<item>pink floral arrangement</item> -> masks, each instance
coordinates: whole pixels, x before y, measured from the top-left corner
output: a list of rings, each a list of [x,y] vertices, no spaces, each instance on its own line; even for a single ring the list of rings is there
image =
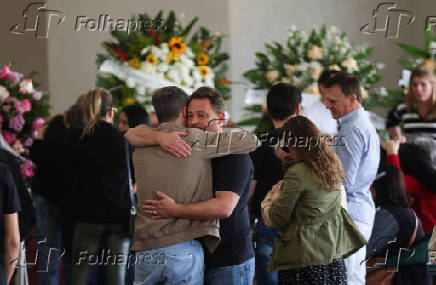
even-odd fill
[[[42,127],[45,122],[44,118],[48,117],[49,113],[48,94],[38,90],[38,84],[32,79],[33,75],[25,77],[21,73],[11,70],[9,65],[5,65],[0,71],[0,130],[6,142],[19,154],[27,160],[21,164],[21,170],[24,177],[27,181],[34,176],[33,165],[29,157],[29,148],[31,147],[38,130]]]

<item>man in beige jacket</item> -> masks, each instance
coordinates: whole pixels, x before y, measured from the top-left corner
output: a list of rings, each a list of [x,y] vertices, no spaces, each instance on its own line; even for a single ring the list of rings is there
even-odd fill
[[[186,104],[188,97],[181,89],[174,87],[165,87],[155,92],[152,100],[159,122],[158,132],[180,132],[185,133],[184,142],[192,148],[191,156],[181,159],[167,153],[159,146],[151,146],[143,148],[137,148],[134,154],[134,163],[137,186],[137,195],[139,201],[158,198],[155,191],[160,191],[166,193],[175,199],[178,203],[187,204],[209,200],[213,197],[212,186],[212,176],[210,158],[224,156],[233,153],[247,153],[254,150],[258,145],[258,140],[254,135],[245,131],[232,129],[221,133],[205,132],[199,129],[184,129],[185,124]],[[135,284],[155,284],[161,282],[177,283],[183,281],[190,284],[203,284],[204,262],[204,253],[200,241],[211,252],[216,248],[219,242],[219,231],[218,220],[195,220],[179,218],[156,220],[139,211],[136,222],[133,250],[136,251]],[[155,131],[142,126],[128,131],[125,138],[135,146],[153,144],[150,139],[156,135]]]

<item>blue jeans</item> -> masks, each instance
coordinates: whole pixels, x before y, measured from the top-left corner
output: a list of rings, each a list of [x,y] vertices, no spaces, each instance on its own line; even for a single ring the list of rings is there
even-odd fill
[[[136,253],[135,276],[134,285],[165,284],[182,284],[203,285],[204,277],[204,252],[201,243],[196,240],[180,243],[161,248],[143,251]]]
[[[67,285],[71,285],[71,275],[72,269],[71,265],[72,253],[72,241],[74,230],[74,224],[71,219],[66,218],[57,204],[39,195],[34,194],[33,199],[35,203],[36,215],[36,227],[35,225],[36,240],[38,247],[38,257],[37,261],[38,267],[38,276],[39,284],[50,285],[55,285],[59,284],[60,261],[62,259],[64,268],[63,279],[63,284]]]
[[[255,240],[256,244],[255,248],[256,268],[256,279],[258,285],[269,285],[278,284],[278,275],[277,271],[273,272],[268,272],[267,270],[271,256],[273,246],[275,237],[277,233],[277,229],[271,229],[266,226],[261,218],[259,218],[255,228],[256,234],[256,238]]]
[[[207,270],[205,276],[205,284],[210,285],[252,285],[254,276],[255,266],[255,258],[252,258],[239,265],[220,267]]]

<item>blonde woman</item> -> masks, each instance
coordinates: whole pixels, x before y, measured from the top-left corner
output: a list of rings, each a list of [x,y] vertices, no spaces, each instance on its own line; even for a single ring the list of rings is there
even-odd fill
[[[424,134],[436,140],[436,77],[432,70],[421,67],[414,70],[413,71],[410,78],[409,91],[405,98],[404,102],[399,105],[389,113],[386,127],[388,130],[390,137],[393,139],[406,137],[408,141],[423,134]]]
[[[87,284],[94,264],[98,263],[106,266],[108,284],[121,285],[125,284],[126,259],[129,251],[129,238],[127,229],[130,203],[129,196],[128,175],[124,139],[122,135],[113,125],[114,109],[112,105],[112,96],[106,89],[98,88],[87,93],[82,100],[82,104],[85,120],[85,128],[76,134],[78,141],[72,146],[74,170],[77,176],[75,180],[74,194],[77,199],[75,217],[77,221],[73,242],[73,261],[72,284]]]
[[[316,126],[306,117],[298,116],[290,119],[283,127],[283,146],[278,151],[287,168],[283,182],[272,189],[262,203],[262,216],[268,225],[278,229],[269,266],[270,271],[279,271],[279,284],[346,284],[347,280],[345,266],[343,258],[349,256],[367,243],[345,210],[341,206],[341,184],[345,178],[342,170],[340,160],[332,149],[324,140]]]

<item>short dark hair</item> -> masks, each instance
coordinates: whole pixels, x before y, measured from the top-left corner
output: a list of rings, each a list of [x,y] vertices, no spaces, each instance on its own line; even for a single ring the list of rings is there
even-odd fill
[[[323,70],[323,71],[319,77],[318,80],[318,84],[322,84],[325,85],[325,83],[335,74],[339,72],[336,70]]]
[[[84,118],[84,114],[82,106],[78,104],[74,104],[66,111],[65,116],[65,121],[70,127],[71,128],[76,129],[80,129],[84,127],[85,123]]]
[[[135,104],[133,105],[129,105],[124,108],[120,111],[125,113],[127,117],[128,121],[129,128],[133,128],[139,125],[144,124],[148,126],[152,126],[151,125],[150,119],[148,113],[141,105]]]
[[[66,147],[68,142],[67,137],[68,131],[67,127],[64,122],[64,116],[60,115],[57,115],[51,119],[48,123],[46,130],[43,135],[44,141],[47,145],[49,147]]]
[[[376,178],[373,183],[374,188],[376,193],[375,202],[376,206],[388,204],[394,204],[401,205],[405,207],[410,207],[410,201],[405,189],[404,177],[402,171],[396,167],[391,164],[385,163],[381,163]]]
[[[204,86],[197,89],[193,92],[188,101],[187,105],[189,106],[190,102],[194,99],[208,99],[210,103],[212,108],[216,113],[225,112],[225,107],[224,100],[219,91],[213,88]]]
[[[173,86],[161,88],[155,91],[152,97],[152,104],[154,107],[159,123],[169,122],[178,118],[181,111],[186,105],[188,100],[188,96],[185,91],[177,87]]]
[[[295,114],[297,110],[298,105],[301,104],[302,98],[300,89],[296,87],[286,83],[278,83],[271,87],[267,95],[267,106],[268,112],[272,119],[277,120],[283,120]]]
[[[338,72],[332,76],[325,82],[324,87],[329,88],[335,85],[339,85],[341,89],[341,90],[347,97],[351,95],[351,94],[355,94],[357,98],[357,99],[361,104],[362,100],[362,96],[361,93],[359,80],[356,76],[349,74],[345,72]]]

